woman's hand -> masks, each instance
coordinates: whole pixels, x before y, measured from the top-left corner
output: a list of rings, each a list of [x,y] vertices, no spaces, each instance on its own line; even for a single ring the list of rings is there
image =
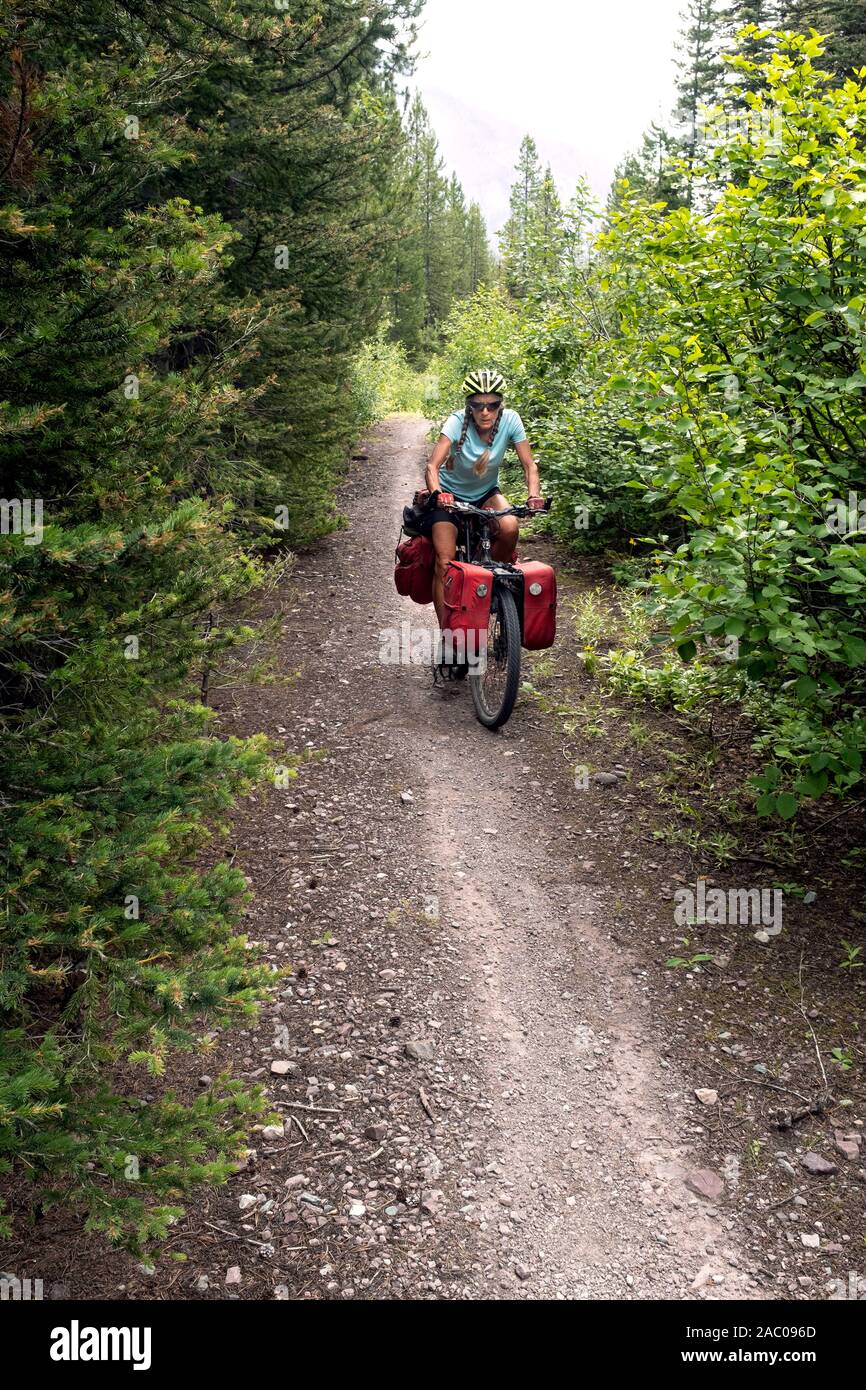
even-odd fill
[[[452,505],[454,502],[454,495],[450,492],[440,490],[437,500],[437,506],[443,506]]]
[[[544,509],[545,502],[543,497],[535,495],[527,497],[527,506],[532,511],[539,511]]]

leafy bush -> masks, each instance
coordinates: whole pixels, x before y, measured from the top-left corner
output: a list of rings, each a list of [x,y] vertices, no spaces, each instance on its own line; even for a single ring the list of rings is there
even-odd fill
[[[671,708],[681,712],[691,712],[711,702],[725,697],[732,698],[733,692],[723,670],[711,663],[697,660],[687,665],[674,656],[655,663],[648,661],[644,652],[634,649],[614,649],[607,658],[609,682],[614,691],[647,700],[661,708]]]
[[[627,255],[652,301],[652,334],[641,315],[622,322],[623,373],[608,386],[624,398],[623,416],[642,447],[634,485],[647,501],[677,512],[688,530],[682,541],[663,550],[655,584],[670,629],[686,661],[705,643],[722,635],[738,642],[740,656],[730,680],[747,679],[774,693],[768,718],[776,733],[761,743],[772,751],[779,786],[787,778],[803,796],[853,786],[861,767],[866,639],[866,542],[833,526],[837,503],[864,482],[860,447],[866,439],[863,309],[866,286],[866,196],[863,192],[866,89],[853,80],[832,91],[811,63],[820,53],[819,40],[793,36],[765,67],[768,93],[751,99],[772,118],[717,146],[701,171],[708,184],[727,178],[724,190],[705,215],[680,209],[660,218],[657,210],[627,199],[603,243],[615,274]]]
[[[447,345],[443,352],[429,361],[427,373],[431,389],[427,409],[428,416],[439,424],[454,410],[463,408],[465,398],[461,389],[462,382],[469,369],[488,365],[503,372],[509,386],[507,403],[520,411],[522,399],[516,369],[519,351],[519,320],[517,311],[502,289],[483,287],[467,299],[458,302],[450,313],[443,330]]]
[[[735,647],[736,661],[711,666],[720,692],[744,698],[759,718],[759,746],[769,759],[775,799],[761,795],[760,808],[788,815],[801,797],[849,791],[860,783],[863,756],[866,650],[866,193],[866,72],[838,86],[816,68],[823,50],[818,36],[777,35],[767,63],[730,60],[744,78],[742,98],[757,118],[719,136],[687,170],[695,192],[692,208],[647,202],[622,182],[603,233],[593,237],[582,189],[557,228],[557,257],[535,257],[528,295],[517,305],[489,298],[461,307],[443,374],[449,388],[467,357],[496,354],[512,375],[512,393],[539,453],[543,486],[555,488],[554,527],[577,546],[632,542],[655,549],[651,578],[657,624],[670,632],[685,663],[719,640]],[[657,693],[673,681],[673,671],[635,653],[617,675]],[[644,557],[619,571],[647,569]]]
[[[380,325],[376,336],[363,344],[354,358],[352,372],[352,389],[356,399],[358,412],[365,425],[396,412],[424,413],[427,405],[424,392],[430,380],[410,366],[404,346],[389,339],[390,323],[385,319]]]

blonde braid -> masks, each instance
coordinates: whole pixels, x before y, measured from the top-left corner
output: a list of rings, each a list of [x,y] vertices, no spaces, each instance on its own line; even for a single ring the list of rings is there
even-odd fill
[[[478,476],[482,476],[486,469],[490,459],[490,452],[496,438],[503,415],[504,403],[501,404],[493,427],[491,436],[487,446],[473,467],[473,472]]]
[[[482,476],[488,466],[490,458],[490,452],[495,440],[502,420],[504,409],[504,402],[502,402],[496,417],[491,436],[487,446],[473,467],[473,472],[478,476]],[[468,430],[472,417],[472,413],[467,402],[460,437],[456,447],[456,451],[450,453],[444,465],[447,470],[454,470],[456,458],[462,457],[462,452]]]
[[[457,447],[456,452],[450,452],[445,464],[446,469],[454,471],[456,457],[462,456],[462,451],[465,441],[471,417],[471,412],[467,403],[464,414],[464,419],[461,433]]]

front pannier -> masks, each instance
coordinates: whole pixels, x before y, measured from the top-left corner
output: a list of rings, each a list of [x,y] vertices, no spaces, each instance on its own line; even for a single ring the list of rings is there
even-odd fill
[[[524,574],[523,618],[522,646],[529,651],[551,647],[555,641],[557,592],[555,571],[550,565],[536,561],[520,561],[517,566]]]
[[[444,630],[455,634],[455,648],[465,644],[466,658],[471,662],[473,656],[485,652],[487,639],[493,581],[491,572],[482,566],[459,561],[450,561],[444,582]]]
[[[433,577],[435,561],[435,552],[431,541],[427,536],[417,535],[397,545],[395,553],[395,567],[394,576],[397,592],[404,596],[408,596],[415,602],[423,605],[433,603]]]

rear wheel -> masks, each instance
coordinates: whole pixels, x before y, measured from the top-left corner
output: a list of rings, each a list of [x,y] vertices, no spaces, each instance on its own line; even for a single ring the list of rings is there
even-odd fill
[[[487,635],[486,663],[483,673],[469,676],[469,683],[476,714],[480,722],[490,729],[497,729],[507,721],[513,710],[519,686],[521,655],[519,619],[514,595],[507,588],[496,586],[492,600]]]

